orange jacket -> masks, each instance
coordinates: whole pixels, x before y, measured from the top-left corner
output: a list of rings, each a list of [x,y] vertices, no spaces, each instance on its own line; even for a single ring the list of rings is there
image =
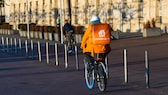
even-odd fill
[[[94,53],[105,53],[110,51],[111,49],[110,45],[105,45],[107,46],[101,45],[97,45],[93,44],[92,35],[92,25],[89,25],[86,31],[85,32],[81,42],[81,48],[83,49],[83,53],[87,52],[91,52],[91,56],[94,56]]]

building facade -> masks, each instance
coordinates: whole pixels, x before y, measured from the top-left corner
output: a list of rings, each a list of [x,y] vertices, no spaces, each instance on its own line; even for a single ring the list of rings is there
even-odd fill
[[[4,23],[5,21],[5,12],[3,0],[0,0],[0,23]]]
[[[92,15],[99,15],[102,23],[109,23],[113,29],[113,30],[118,31],[116,30],[123,32],[143,32],[144,26],[148,21],[152,22],[152,18],[156,23],[156,27],[160,27],[164,30],[166,31],[165,28],[168,24],[167,25],[168,15],[168,11],[166,6],[168,2],[167,0],[5,0],[7,4],[5,4],[5,12],[6,22],[13,26],[14,29],[17,29],[19,24],[34,23],[40,26],[56,26],[55,22],[58,15],[62,16],[62,22],[63,24],[63,19],[69,19],[72,25],[77,26],[85,26],[85,27],[90,23],[90,19]]]

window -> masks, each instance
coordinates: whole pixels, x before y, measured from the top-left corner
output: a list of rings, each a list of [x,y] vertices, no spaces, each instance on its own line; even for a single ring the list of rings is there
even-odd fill
[[[35,12],[36,18],[36,23],[38,23],[38,1],[36,1],[36,8]]]
[[[141,2],[138,6],[139,10],[138,8],[138,14],[139,18],[142,18],[143,16],[143,4]]]
[[[122,16],[121,14],[122,18],[126,18],[127,7],[127,3],[123,3],[122,8]]]
[[[143,0],[132,0],[132,2],[143,2]]]
[[[36,16],[38,12],[38,1],[36,1]]]
[[[16,4],[14,4],[13,8],[14,12],[13,10],[14,14],[14,22],[16,22]]]
[[[21,15],[20,17],[21,13],[20,10],[21,4],[19,2],[19,6],[18,17],[18,21],[20,24],[20,21],[21,17],[20,19]]]
[[[32,2],[30,2],[29,13],[30,19],[29,17],[31,23],[32,21]]]
[[[23,22],[26,22],[26,9],[27,11],[26,3],[24,3],[24,11],[23,18]]]
[[[78,16],[77,18],[78,14],[77,16],[78,6],[78,0],[74,0],[76,1],[75,4],[75,24],[78,24]]]
[[[49,15],[49,22],[51,26],[52,22],[52,0],[50,0],[50,4],[49,8],[50,6]]]
[[[45,0],[43,0],[42,5],[42,19],[43,17],[42,22],[44,23],[45,10]]]

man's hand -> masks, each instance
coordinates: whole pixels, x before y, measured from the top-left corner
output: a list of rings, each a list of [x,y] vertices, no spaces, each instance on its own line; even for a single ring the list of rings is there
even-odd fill
[[[86,45],[85,44],[81,44],[80,48],[82,49],[86,47]]]

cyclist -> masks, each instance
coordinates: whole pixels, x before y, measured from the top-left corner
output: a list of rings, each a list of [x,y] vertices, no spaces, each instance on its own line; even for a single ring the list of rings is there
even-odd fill
[[[74,31],[74,30],[70,23],[69,24],[67,19],[64,20],[65,23],[63,27],[63,31],[65,32],[65,36],[68,42],[68,53],[72,53],[73,52],[72,49],[72,44],[73,44],[71,40],[73,39],[74,41],[73,35],[72,35]]]
[[[89,66],[92,70],[94,67],[94,54],[98,54],[99,56],[99,58],[101,58],[103,63],[105,63],[105,58],[107,54],[111,51],[111,48],[110,43],[106,44],[94,44],[93,39],[93,32],[97,32],[95,31],[94,31],[93,27],[94,25],[98,25],[99,28],[99,24],[102,28],[103,30],[103,27],[108,25],[108,27],[107,27],[109,31],[110,32],[111,32],[111,29],[109,25],[108,24],[104,24],[100,22],[100,20],[99,16],[92,16],[91,20],[91,24],[90,24],[85,32],[81,42],[81,49],[83,49],[83,52],[86,58],[86,61],[89,62]],[[112,38],[111,33],[109,33],[110,35],[110,41],[111,39]]]

